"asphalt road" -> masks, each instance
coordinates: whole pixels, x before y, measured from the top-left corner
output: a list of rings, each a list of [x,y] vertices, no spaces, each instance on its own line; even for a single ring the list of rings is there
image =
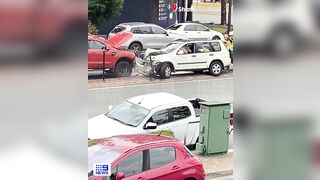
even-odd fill
[[[109,78],[104,82],[100,79],[89,79],[88,102],[88,117],[90,118],[105,112],[108,111],[108,105],[115,105],[130,97],[148,93],[163,92],[173,93],[186,99],[198,97],[211,101],[215,100],[233,102],[233,77],[232,72],[228,73],[225,73],[218,77],[214,77],[207,74],[180,74],[174,75],[169,79],[162,80],[155,78],[150,79],[150,78],[138,76],[137,77],[121,78]]]

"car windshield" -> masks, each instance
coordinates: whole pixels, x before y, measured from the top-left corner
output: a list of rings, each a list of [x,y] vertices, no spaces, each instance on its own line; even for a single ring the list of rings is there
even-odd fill
[[[182,26],[180,25],[172,25],[168,27],[165,29],[172,30],[176,30]]]
[[[179,48],[181,45],[180,43],[171,43],[166,46],[160,49],[160,51],[166,53],[170,53]]]
[[[122,153],[119,152],[109,148],[100,144],[98,144],[88,147],[88,176],[92,175],[93,167],[94,164],[97,163],[103,163],[110,164],[119,157],[120,157]]]
[[[128,101],[125,101],[117,106],[108,113],[105,115],[108,117],[115,120],[127,125],[136,127],[137,126],[140,124],[149,113],[150,111],[138,105],[132,103]]]

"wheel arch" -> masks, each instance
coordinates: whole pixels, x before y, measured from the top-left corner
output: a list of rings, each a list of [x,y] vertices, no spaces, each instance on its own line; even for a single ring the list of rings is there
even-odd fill
[[[213,62],[217,62],[221,63],[222,67],[222,70],[224,70],[224,64],[221,59],[215,59],[211,61],[208,68],[210,68],[210,67]]]
[[[133,43],[137,43],[141,45],[141,50],[143,50],[143,46],[141,42],[136,40],[132,42],[131,42],[128,47],[129,48]]]
[[[165,61],[161,63],[161,67],[163,64],[168,64],[172,70],[172,72],[175,72],[175,68],[172,62],[168,61]]]
[[[119,58],[117,62],[115,64],[113,69],[114,71],[117,65],[118,64],[123,61],[125,61],[131,64],[132,66],[133,64],[133,62],[130,58],[126,57],[123,57]]]

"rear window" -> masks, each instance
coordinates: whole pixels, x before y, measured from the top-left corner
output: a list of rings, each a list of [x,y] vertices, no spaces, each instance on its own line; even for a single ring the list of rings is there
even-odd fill
[[[180,25],[172,25],[168,27],[165,29],[172,30],[176,30],[180,28],[182,26]]]
[[[121,26],[117,26],[110,32],[113,33],[117,33],[122,31],[126,29],[126,28]]]

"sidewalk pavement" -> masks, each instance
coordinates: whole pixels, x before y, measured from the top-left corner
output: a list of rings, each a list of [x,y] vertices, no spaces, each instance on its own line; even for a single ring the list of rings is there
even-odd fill
[[[207,176],[214,177],[229,176],[233,174],[233,151],[229,151],[228,153],[224,154],[218,154],[214,155],[204,156],[197,154],[194,150],[193,154],[197,156],[199,158],[202,163]]]

